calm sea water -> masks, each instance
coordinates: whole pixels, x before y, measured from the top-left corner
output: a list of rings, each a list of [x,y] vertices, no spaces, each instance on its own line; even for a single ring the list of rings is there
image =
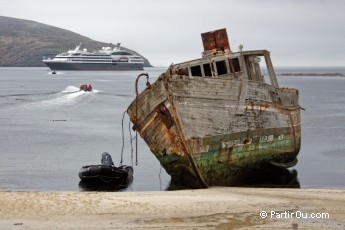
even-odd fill
[[[122,115],[135,95],[135,79],[140,72],[97,72],[65,71],[52,75],[47,68],[0,68],[0,190],[68,191],[83,191],[88,189],[79,184],[78,172],[82,165],[99,164],[102,152],[106,151],[111,154],[116,165],[120,164],[122,144]],[[345,77],[329,76],[333,73],[345,73],[345,68],[277,68],[276,73],[322,73],[326,76],[278,76],[280,86],[292,87],[300,89],[300,105],[307,110],[302,112],[302,146],[297,166],[291,170],[297,177],[298,187],[307,188],[344,188],[345,162]],[[123,164],[134,166],[134,180],[129,186],[120,191],[146,191],[171,189],[170,178],[143,141],[139,137],[138,165],[135,164],[136,160],[131,151],[129,124],[128,116],[126,114],[123,123],[125,144],[123,154]],[[148,68],[143,71],[149,73],[152,83],[166,68]],[[84,83],[92,84],[95,92],[79,92],[79,86]],[[147,80],[143,78],[139,83],[142,90]]]

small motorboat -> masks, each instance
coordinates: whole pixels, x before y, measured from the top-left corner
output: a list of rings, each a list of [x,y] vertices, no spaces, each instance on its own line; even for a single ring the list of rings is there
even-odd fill
[[[92,85],[88,84],[90,85],[84,84],[80,86],[80,91],[83,91],[88,92],[92,91]]]
[[[82,166],[79,172],[79,176],[81,180],[85,183],[118,184],[128,184],[132,181],[133,175],[133,168],[130,166],[122,165],[118,167],[115,167],[110,154],[106,152],[102,154],[101,164],[97,165],[90,165]]]
[[[56,74],[56,72],[54,71],[52,71],[52,74]]]

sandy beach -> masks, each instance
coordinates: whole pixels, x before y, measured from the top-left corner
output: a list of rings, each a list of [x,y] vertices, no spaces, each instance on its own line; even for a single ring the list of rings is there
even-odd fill
[[[315,189],[272,189],[250,188],[212,187],[208,189],[196,190],[186,190],[162,192],[125,192],[121,193],[99,192],[20,192],[6,191],[0,192],[0,229],[131,229],[249,229],[253,228],[264,229],[345,229],[345,190]],[[264,215],[263,211],[268,215],[263,219],[259,214]]]

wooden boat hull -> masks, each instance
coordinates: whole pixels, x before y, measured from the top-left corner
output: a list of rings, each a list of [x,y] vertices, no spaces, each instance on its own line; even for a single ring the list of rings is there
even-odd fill
[[[294,105],[289,107],[276,103],[272,97],[266,98],[270,91],[277,91],[267,84],[248,83],[250,90],[246,97],[258,94],[260,90],[267,101],[259,100],[258,96],[255,101],[245,100],[243,105],[238,106],[238,95],[240,95],[242,80],[224,79],[217,79],[213,81],[209,79],[186,77],[181,82],[179,77],[165,77],[158,80],[138,96],[129,107],[127,111],[134,126],[149,146],[151,150],[174,181],[194,187],[206,187],[212,185],[233,185],[256,170],[267,170],[271,167],[290,167],[297,163],[296,157],[300,149],[301,140],[300,109],[296,92],[292,89],[283,89],[278,91],[282,97],[290,91],[296,97],[289,96],[289,105],[293,101]],[[213,88],[217,88],[217,95],[200,93]],[[262,89],[268,90],[265,94]],[[221,91],[219,85],[223,86]]]
[[[193,187],[207,187],[213,185],[233,185],[257,171],[269,170],[273,167],[286,168],[294,166],[297,162],[297,157],[301,144],[300,106],[298,101],[299,93],[297,89],[279,87],[270,57],[270,53],[266,50],[259,50],[231,52],[225,29],[201,34],[205,50],[202,58],[172,65],[169,69],[158,78],[154,84],[150,85],[134,99],[127,110],[134,127],[140,134],[162,165],[171,176],[174,181]],[[269,83],[262,74],[260,63],[261,59],[265,60]]]

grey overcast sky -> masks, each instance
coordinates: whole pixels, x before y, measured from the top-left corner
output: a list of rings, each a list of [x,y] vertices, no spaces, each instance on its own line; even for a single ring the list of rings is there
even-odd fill
[[[0,0],[0,15],[17,18],[31,20],[69,30],[101,42],[112,43],[121,42],[123,46],[133,49],[146,57],[156,66],[167,66],[171,64],[198,58],[203,50],[200,33],[221,28],[227,29],[232,51],[237,51],[240,44],[244,44],[244,50],[255,49],[266,49],[271,51],[274,66],[345,66],[345,0],[234,0],[97,0],[59,0],[55,1],[43,0]]]

